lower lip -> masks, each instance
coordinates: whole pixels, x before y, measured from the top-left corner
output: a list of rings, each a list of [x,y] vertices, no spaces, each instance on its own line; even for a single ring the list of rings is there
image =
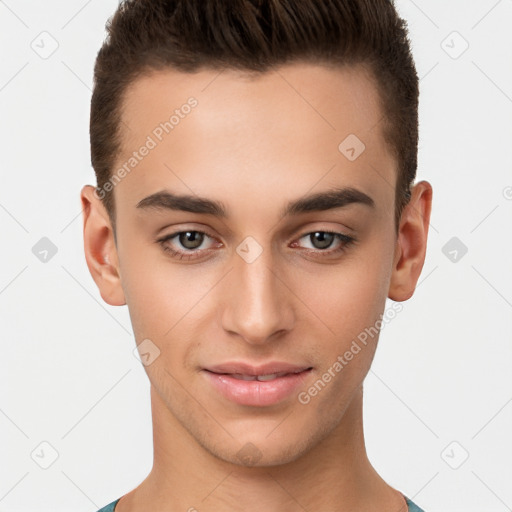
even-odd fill
[[[269,381],[260,381],[256,380],[250,381],[241,380],[233,377],[227,374],[218,374],[204,370],[206,376],[214,387],[226,398],[241,405],[256,406],[267,406],[276,404],[288,397],[302,384],[304,380],[311,370],[306,370],[302,372],[279,377]]]

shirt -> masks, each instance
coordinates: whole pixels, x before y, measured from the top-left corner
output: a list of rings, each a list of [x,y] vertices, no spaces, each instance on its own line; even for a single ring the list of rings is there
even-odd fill
[[[414,503],[406,496],[404,494],[404,497],[407,503],[409,512],[425,512],[420,508]],[[98,511],[99,512],[114,512],[116,504],[122,498],[119,498]]]

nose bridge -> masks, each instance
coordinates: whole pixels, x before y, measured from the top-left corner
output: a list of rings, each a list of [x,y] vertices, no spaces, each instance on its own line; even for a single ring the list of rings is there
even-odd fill
[[[249,239],[241,243],[234,255],[234,268],[230,273],[229,290],[223,314],[223,329],[239,334],[249,343],[264,343],[277,332],[290,329],[293,321],[292,306],[288,297],[287,289],[276,275],[278,273],[271,249],[268,246],[264,248],[248,236]]]

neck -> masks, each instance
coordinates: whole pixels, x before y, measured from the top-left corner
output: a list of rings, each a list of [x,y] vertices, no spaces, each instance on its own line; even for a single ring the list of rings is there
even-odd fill
[[[404,512],[408,509],[401,494],[386,483],[371,466],[366,453],[362,422],[362,387],[356,392],[337,427],[332,432],[326,432],[324,439],[312,449],[291,462],[281,465],[248,467],[227,462],[206,451],[174,417],[153,387],[151,387],[151,399],[153,420],[154,461],[152,470],[145,480],[119,502],[115,512],[141,512],[145,510],[169,510],[229,512],[233,511],[258,512],[264,509],[269,512],[316,510],[335,510],[339,512],[351,512],[360,510],[380,512]]]

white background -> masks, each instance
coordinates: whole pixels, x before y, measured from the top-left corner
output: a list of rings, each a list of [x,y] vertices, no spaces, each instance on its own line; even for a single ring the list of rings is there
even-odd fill
[[[0,249],[0,329],[2,336],[0,367],[0,511],[93,512],[139,485],[152,467],[152,448],[149,385],[143,368],[131,352],[135,346],[126,306],[117,308],[104,304],[84,264],[79,188],[96,182],[90,163],[88,127],[93,63],[104,36],[104,24],[117,5],[115,0],[21,1],[0,1]],[[375,361],[366,381],[365,428],[369,458],[383,477],[429,512],[504,512],[512,509],[512,313],[512,0],[399,0],[396,7],[408,21],[421,86],[420,135],[418,179],[430,180],[435,192],[427,259],[415,296],[404,304],[404,310],[383,330]],[[59,251],[43,264],[31,250],[42,237],[48,237]],[[469,249],[453,263],[442,250],[454,236]],[[46,60],[31,47],[44,46],[48,52],[54,39],[59,46]],[[52,450],[58,452],[58,459],[45,470],[39,465],[51,462]]]

